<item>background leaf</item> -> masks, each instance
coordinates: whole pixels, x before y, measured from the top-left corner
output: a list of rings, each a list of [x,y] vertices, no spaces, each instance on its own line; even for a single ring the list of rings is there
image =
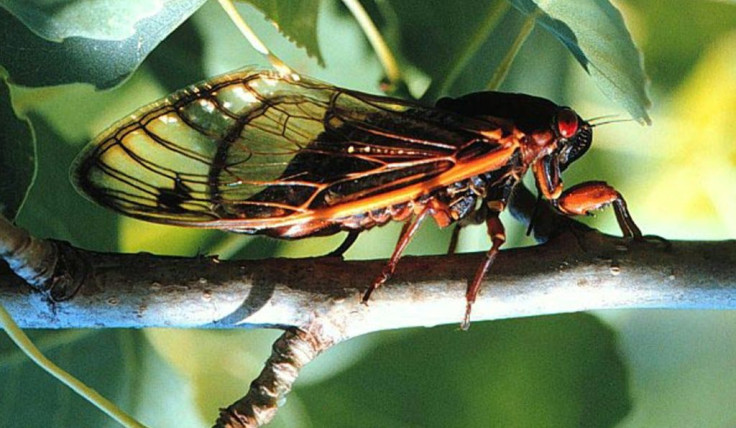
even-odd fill
[[[34,186],[27,199],[18,221],[21,226],[33,231],[36,236],[49,237],[76,242],[83,246],[92,246],[111,251],[116,249],[115,216],[107,212],[96,210],[91,204],[87,204],[81,197],[77,197],[68,177],[68,170],[53,165],[71,162],[77,152],[73,147],[63,143],[63,138],[53,130],[49,123],[36,115],[29,116],[34,125],[37,139],[38,155],[38,170]],[[75,222],[84,222],[85,228],[69,227]],[[42,192],[33,191],[36,186],[43,188]]]
[[[673,90],[704,53],[704,48],[718,42],[724,33],[736,30],[736,1],[678,1],[675,6],[668,2],[647,1],[636,3],[634,10],[641,21],[639,26],[640,44],[646,51],[645,61],[646,69],[652,80],[658,86],[668,90]]]
[[[335,420],[352,427],[388,426],[393,427],[427,426],[446,427],[482,426],[486,427],[531,426],[562,427],[580,426],[597,427],[615,426],[632,407],[628,396],[625,367],[617,355],[615,338],[611,331],[590,315],[575,314],[504,321],[473,325],[469,334],[460,334],[454,326],[383,333],[383,346],[365,354],[363,361],[337,376],[318,384],[297,387],[296,392],[306,409],[321,409],[309,413],[313,426],[337,426]],[[327,353],[339,353],[341,344]]]
[[[324,60],[320,51],[317,28],[320,0],[301,0],[297,2],[286,0],[241,0],[249,3],[265,14],[266,18],[275,23],[282,34],[298,46],[304,48],[309,56],[316,58],[320,65],[324,67]]]
[[[515,7],[527,14],[536,14],[539,9],[543,12],[537,21],[561,41],[590,75],[604,94],[619,105],[625,108],[634,119],[650,124],[651,120],[646,111],[651,105],[646,88],[647,82],[640,54],[633,42],[620,13],[608,0],[594,0],[582,2],[573,2],[562,0],[511,0]]]
[[[0,377],[6,390],[14,392],[0,394],[0,424],[5,426],[22,425],[27,427],[60,426],[110,426],[110,419],[79,396],[70,393],[67,387],[28,360],[3,334],[0,338]],[[112,331],[97,331],[67,330],[63,331],[38,331],[30,336],[50,359],[115,402],[119,406],[127,410],[133,405],[131,391],[134,381],[132,375],[138,363],[133,342],[133,333],[116,334]],[[24,385],[34,385],[30,389]]]
[[[8,219],[13,220],[23,204],[34,179],[36,166],[35,155],[35,144],[33,130],[29,122],[16,116],[11,103],[10,92],[0,69],[0,124],[3,130],[0,134],[0,213]]]
[[[409,2],[396,0],[388,2],[388,6],[382,10],[382,15],[391,17],[386,24],[392,24],[396,27],[387,33],[392,36],[388,42],[400,53],[400,57],[427,75],[435,85],[451,72],[462,55],[462,51],[475,39],[481,39],[482,43],[456,81],[447,92],[435,92],[435,88],[430,88],[430,93],[423,98],[432,103],[438,96],[463,94],[468,92],[468,86],[473,86],[472,91],[480,90],[486,85],[505,52],[523,23],[523,15],[509,7],[506,0],[469,0],[460,8],[455,3],[438,0],[430,0],[423,2]],[[500,17],[493,26],[485,24],[499,13]]]
[[[167,426],[188,427],[198,427],[206,424],[193,409],[182,408],[179,404],[191,399],[192,393],[187,381],[161,359],[139,331],[125,330],[43,330],[31,332],[31,338],[47,357],[129,413],[135,413],[147,426]],[[117,423],[31,362],[2,334],[0,340],[0,378],[7,393],[0,394],[0,426],[47,427],[119,427]],[[159,398],[154,402],[149,399],[154,396]]]
[[[133,36],[136,32],[135,27],[140,21],[162,12],[166,0],[140,0],[133,2],[128,2],[104,0],[67,0],[62,2],[45,0],[1,0],[0,5],[4,7],[36,34],[41,37],[51,41],[60,42],[67,37],[79,37],[102,40],[122,40]]]
[[[50,41],[40,37],[30,30],[7,10],[0,8],[0,65],[7,70],[10,82],[26,86],[47,86],[78,82],[90,83],[99,88],[109,88],[119,83],[127,77],[165,37],[181,24],[188,16],[200,7],[204,0],[183,0],[179,2],[167,2],[157,13],[138,22],[135,28],[135,34],[122,40],[111,40],[80,37],[71,37],[58,42]],[[106,16],[106,20],[96,20],[94,8],[86,12],[80,11],[81,20],[90,13],[89,19],[104,29],[109,28],[109,22],[116,22],[117,16]]]

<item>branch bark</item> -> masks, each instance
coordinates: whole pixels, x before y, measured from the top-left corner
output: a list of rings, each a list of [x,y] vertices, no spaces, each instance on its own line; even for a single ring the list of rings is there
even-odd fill
[[[0,302],[23,328],[190,327],[208,328],[275,327],[288,330],[274,346],[274,351],[260,377],[254,381],[247,395],[222,411],[216,426],[259,426],[270,419],[297,376],[301,367],[327,348],[343,340],[374,331],[461,322],[465,306],[465,287],[484,255],[479,253],[444,256],[404,257],[394,278],[374,293],[368,305],[359,304],[363,292],[386,261],[346,261],[333,257],[247,261],[221,261],[214,257],[181,258],[143,254],[110,254],[82,250],[61,242],[36,240],[16,231],[0,230],[0,252],[16,272],[35,281],[32,288],[7,268],[0,270]],[[633,242],[574,227],[539,246],[502,251],[483,285],[484,289],[473,307],[473,321],[609,308],[673,308],[736,309],[736,241],[673,241],[667,246],[658,241]],[[44,282],[32,266],[44,269]],[[36,260],[48,256],[56,260]]]
[[[32,290],[10,272],[0,273],[0,301],[23,328],[146,327],[310,327],[317,319],[335,328],[337,337],[345,338],[380,330],[460,322],[463,313],[465,287],[483,256],[477,253],[446,256],[405,257],[400,261],[396,276],[374,294],[367,306],[360,304],[360,295],[383,266],[384,261],[346,261],[332,257],[246,261],[221,261],[212,257],[185,258],[138,254],[107,254],[71,248],[68,244],[50,241],[58,250],[49,253],[74,253],[76,262],[62,264],[75,266],[76,272],[54,272],[54,278],[69,276],[79,288],[73,298],[59,302]],[[695,308],[736,309],[736,241],[672,241],[670,249],[653,242],[631,242],[589,231],[562,234],[545,245],[502,251],[488,276],[473,311],[473,321],[609,308]]]

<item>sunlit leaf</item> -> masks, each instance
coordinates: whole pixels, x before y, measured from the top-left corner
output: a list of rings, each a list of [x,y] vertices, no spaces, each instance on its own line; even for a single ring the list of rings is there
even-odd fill
[[[216,232],[199,229],[175,227],[155,224],[123,217],[119,225],[119,246],[121,251],[126,252],[144,251],[159,254],[188,256],[201,255],[208,246],[208,242]]]
[[[116,85],[126,78],[166,36],[176,28],[190,15],[201,6],[204,0],[185,0],[178,2],[166,2],[156,14],[138,21],[133,34],[123,39],[99,39],[75,36],[56,42],[40,37],[5,9],[0,8],[0,47],[0,65],[6,68],[11,82],[26,86],[48,86],[76,82],[92,83],[99,88],[106,88]],[[108,21],[114,22],[124,18],[108,14],[106,20],[86,21],[86,12],[76,15],[83,27],[99,28],[103,31],[110,26]],[[55,17],[51,16],[48,25],[53,26]],[[12,2],[18,7],[19,2]],[[24,11],[29,6],[23,6]]]
[[[724,239],[723,230],[733,237],[736,233],[736,153],[735,137],[736,133],[736,76],[736,34],[731,33],[702,54],[702,59],[689,77],[674,95],[667,117],[669,127],[661,130],[646,148],[651,151],[648,165],[658,171],[646,187],[638,204],[652,208],[643,212],[644,219],[650,221],[657,229],[650,232],[670,237]],[[667,221],[663,223],[661,207],[667,207]],[[656,169],[655,162],[661,166]]]
[[[165,3],[171,3],[171,0],[140,0],[132,2],[101,0],[69,0],[64,2],[44,0],[1,0],[0,4],[7,9],[37,35],[51,41],[59,42],[68,37],[81,37],[102,40],[122,40],[133,36],[136,32],[135,26],[138,22],[162,12]]]
[[[9,89],[0,70],[0,126],[3,130],[0,134],[0,214],[9,219],[13,220],[23,204],[34,179],[36,166],[35,151],[35,142],[33,130],[28,120],[16,116],[11,102]]]
[[[214,420],[217,415],[217,409],[245,394],[250,381],[257,376],[269,352],[270,345],[280,333],[273,331],[264,330],[254,331],[242,331],[186,330],[153,329],[145,331],[148,340],[163,359],[186,376],[193,389],[193,397],[195,404],[195,410],[199,411],[204,420]]]
[[[302,0],[298,1],[282,0],[240,0],[250,3],[264,13],[266,17],[274,23],[282,34],[298,46],[304,48],[310,56],[316,58],[320,65],[324,66],[324,60],[320,51],[317,34],[317,25],[320,0]]]
[[[511,0],[513,5],[525,14],[537,14],[539,23],[561,41],[590,75],[605,95],[628,111],[631,116],[641,122],[651,123],[647,110],[651,103],[647,94],[647,78],[644,72],[641,56],[632,39],[620,13],[608,0],[597,0],[578,2],[563,0]]]

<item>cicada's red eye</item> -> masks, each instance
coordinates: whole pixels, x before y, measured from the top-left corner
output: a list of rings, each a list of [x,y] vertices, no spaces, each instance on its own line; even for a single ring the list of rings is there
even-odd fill
[[[573,137],[577,133],[579,128],[578,117],[576,113],[572,110],[568,108],[561,108],[557,113],[556,119],[557,131],[560,136],[564,138],[568,138]]]

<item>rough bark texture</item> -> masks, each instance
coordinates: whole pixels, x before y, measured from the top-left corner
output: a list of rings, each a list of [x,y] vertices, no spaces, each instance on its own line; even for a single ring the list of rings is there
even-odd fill
[[[287,331],[274,345],[272,355],[246,395],[220,412],[217,427],[259,427],[272,419],[303,366],[327,348],[343,340],[378,330],[461,322],[465,306],[464,296],[467,284],[484,255],[479,253],[447,256],[403,257],[395,277],[374,293],[368,305],[360,304],[362,294],[386,261],[347,261],[334,257],[248,261],[221,261],[212,257],[186,258],[136,254],[106,254],[76,249],[62,242],[38,240],[6,221],[0,224],[0,254],[9,264],[0,266],[0,302],[23,328],[133,327],[281,327]],[[543,245],[501,252],[473,309],[473,321],[608,308],[685,308],[736,309],[736,241],[694,242],[631,241],[607,236],[591,230],[572,228]]]
[[[276,259],[253,261],[220,261],[211,257],[189,258],[164,257],[147,254],[105,254],[76,250],[84,267],[71,274],[84,276],[74,297],[58,303],[30,288],[8,271],[0,275],[0,301],[23,327],[38,328],[107,327],[205,327],[218,328],[275,326],[307,329],[317,319],[341,332],[334,337],[352,337],[377,330],[460,322],[463,313],[465,289],[483,255],[477,253],[448,256],[406,257],[400,261],[395,277],[375,293],[368,305],[360,305],[361,294],[386,261],[344,261],[338,258]],[[671,242],[670,249],[656,242],[629,242],[592,232],[567,233],[542,246],[503,251],[486,279],[480,297],[473,310],[473,321],[607,308],[695,308],[732,309],[736,307],[736,241],[704,242]],[[55,278],[70,274],[56,271]]]
[[[225,409],[221,409],[219,417],[214,426],[218,428],[246,428],[262,426],[272,420],[280,405],[285,401],[285,397],[290,391],[302,368],[322,352],[334,344],[330,342],[324,342],[321,337],[302,330],[295,329],[286,331],[273,345],[272,353],[260,375],[252,382],[248,394]]]

